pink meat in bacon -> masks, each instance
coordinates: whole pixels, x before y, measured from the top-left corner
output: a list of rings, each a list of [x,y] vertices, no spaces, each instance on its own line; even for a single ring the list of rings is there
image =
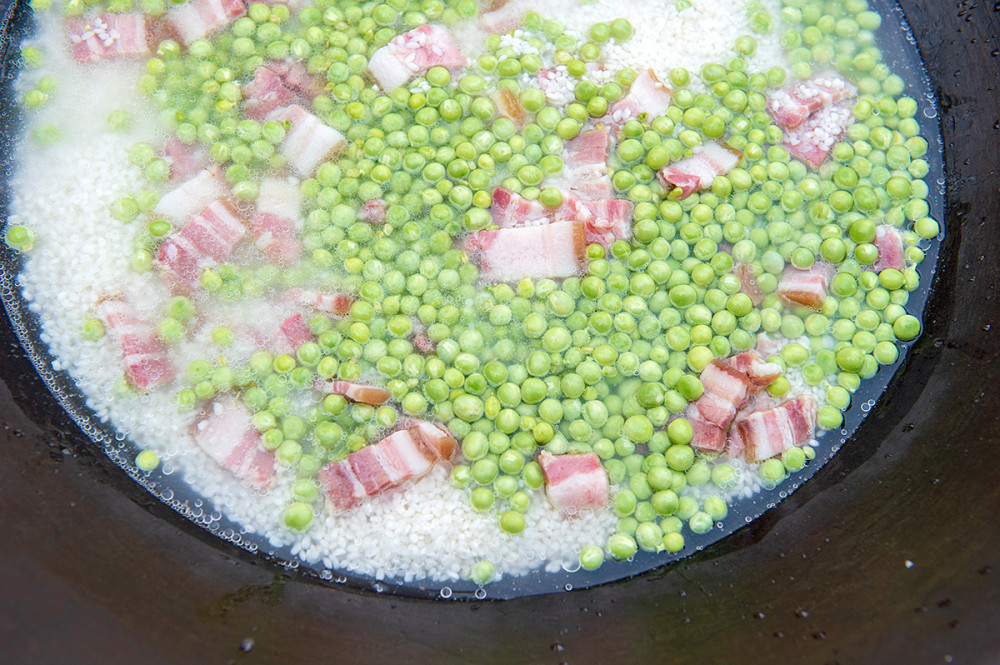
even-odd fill
[[[529,200],[502,186],[496,188],[492,195],[492,202],[490,208],[492,223],[501,228],[512,228],[540,224],[549,217],[549,211],[538,201]]]
[[[740,438],[744,447],[744,455],[749,462],[759,462],[775,456],[794,446],[799,446],[809,441],[813,434],[815,427],[817,409],[814,399],[807,394],[789,400],[773,408],[742,415],[734,422],[733,428]]]
[[[372,78],[384,92],[388,92],[408,82],[409,80],[435,66],[441,66],[457,72],[466,66],[466,59],[459,50],[450,32],[441,26],[425,24],[396,37],[375,52],[369,60],[368,70]]]
[[[741,291],[750,298],[751,302],[756,306],[760,304],[764,299],[765,295],[758,285],[752,265],[736,262],[733,268],[733,272],[739,280],[741,285]]]
[[[360,450],[350,454],[348,458],[352,472],[364,488],[365,492],[368,496],[374,496],[391,485],[392,481],[381,457],[377,453],[374,445],[365,447]]]
[[[104,58],[136,56],[145,56],[150,52],[147,43],[148,32],[145,15],[137,13],[108,13],[97,16],[65,19],[65,28],[74,60],[81,64],[95,63]]]
[[[608,118],[613,125],[620,126],[633,119],[640,118],[650,121],[665,111],[670,104],[672,97],[670,89],[660,82],[653,71],[647,69],[638,75],[630,87],[628,94],[610,108]]]
[[[359,505],[367,496],[363,486],[353,473],[350,464],[347,460],[328,464],[319,470],[318,479],[327,498],[337,511],[346,511]]]
[[[253,80],[243,87],[244,111],[249,118],[262,121],[274,110],[296,103],[307,103],[323,90],[300,62],[272,60],[258,67],[255,71]]]
[[[259,490],[265,490],[271,485],[274,475],[274,457],[259,447],[261,436],[253,424],[250,412],[238,402],[214,401],[207,410],[207,415],[195,423],[192,433],[195,443],[221,466]]]
[[[774,363],[766,363],[756,350],[748,350],[729,358],[727,362],[732,369],[745,375],[750,385],[749,395],[754,394],[757,390],[768,386],[776,380],[781,374],[781,366]]]
[[[161,197],[153,209],[155,213],[174,223],[184,223],[190,218],[204,209],[213,202],[226,196],[227,192],[227,187],[217,168],[207,168],[200,171],[180,185]]]
[[[418,421],[410,430],[425,448],[438,459],[445,462],[452,461],[458,449],[457,441],[445,427],[428,421]]]
[[[813,309],[820,309],[826,296],[830,281],[833,275],[833,267],[824,263],[817,263],[807,269],[799,269],[792,266],[786,267],[777,288],[778,296],[788,305],[809,307]]]
[[[364,221],[377,226],[384,224],[387,210],[387,204],[383,199],[377,198],[366,202],[362,207],[358,214],[359,218]]]
[[[850,105],[845,102],[824,107],[811,115],[797,128],[786,132],[783,144],[792,156],[799,159],[812,169],[818,169],[827,159],[835,146],[853,121],[853,113]]]
[[[669,165],[660,170],[658,175],[665,186],[677,188],[681,190],[678,198],[682,199],[697,191],[710,188],[716,177],[727,173],[738,165],[742,157],[742,153],[717,142],[710,142],[702,146],[701,150],[692,156]]]
[[[170,382],[177,372],[167,356],[166,349],[157,337],[154,326],[149,322],[139,317],[134,307],[123,298],[109,297],[100,301],[97,306],[97,313],[104,322],[111,336],[117,344],[122,355],[126,378],[130,385],[138,391],[144,392]]]
[[[689,405],[685,411],[684,416],[692,426],[693,435],[691,442],[691,446],[700,450],[711,453],[721,453],[726,445],[726,433],[725,429],[705,419],[694,405]]]
[[[286,298],[292,302],[315,309],[319,311],[341,317],[349,314],[353,300],[350,296],[339,293],[331,293],[301,289],[290,289],[286,294]]]
[[[241,219],[233,208],[225,201],[215,201],[190,220],[181,228],[179,235],[188,239],[199,252],[215,261],[223,261],[230,255],[234,248],[247,234]]]
[[[466,239],[466,251],[478,261],[482,278],[489,282],[507,282],[518,281],[526,277],[537,278],[563,278],[579,274],[583,269],[586,252],[586,224],[582,222],[557,222],[539,226],[480,231]]]
[[[181,42],[187,45],[194,41],[208,36],[220,30],[245,13],[246,9],[242,0],[190,0],[184,4],[171,9],[166,15],[165,19],[173,27]]]
[[[580,510],[598,508],[607,505],[610,490],[608,477],[596,453],[554,455],[543,450],[538,454],[538,462],[541,466],[546,486],[546,494],[554,508],[565,514],[573,514]]]
[[[298,174],[305,177],[311,175],[320,163],[340,152],[346,144],[344,136],[338,131],[324,123],[317,117],[300,106],[295,104],[272,111],[266,118],[284,123],[287,133],[280,146],[281,152]]]
[[[585,205],[591,214],[591,219],[586,221],[587,243],[598,243],[607,248],[617,240],[629,240],[631,236],[631,223],[634,205],[631,201],[624,199],[608,199],[602,200],[586,201]]]
[[[843,78],[834,75],[817,77],[806,81],[802,81],[776,91],[768,97],[767,109],[776,124],[785,130],[791,130],[801,126],[809,116],[823,108],[841,101],[856,94],[856,88]]]
[[[392,397],[391,393],[383,388],[345,381],[317,381],[315,387],[322,391],[327,393],[341,395],[351,401],[376,406],[382,405]]]
[[[584,199],[608,199],[614,196],[614,188],[608,173],[607,160],[610,147],[610,134],[606,128],[601,127],[583,133],[567,143],[564,175],[572,192]]]
[[[874,244],[878,251],[878,257],[872,268],[877,272],[888,268],[892,268],[901,271],[905,269],[904,249],[902,237],[897,228],[890,225],[884,224],[877,227]]]
[[[301,252],[301,244],[295,235],[297,231],[295,221],[289,218],[268,213],[257,212],[250,218],[250,229],[255,239],[253,244],[264,252],[272,262],[283,265],[291,265]]]
[[[210,158],[204,148],[199,145],[187,145],[175,137],[170,137],[165,141],[162,151],[163,155],[170,167],[170,181],[175,183],[186,181],[208,166]]]
[[[292,350],[296,349],[302,344],[315,341],[315,337],[309,329],[301,314],[297,313],[288,317],[280,324],[279,329],[280,338],[283,339]]]

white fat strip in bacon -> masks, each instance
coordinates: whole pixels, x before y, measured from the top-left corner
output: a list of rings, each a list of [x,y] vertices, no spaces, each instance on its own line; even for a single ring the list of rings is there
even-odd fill
[[[424,474],[433,466],[435,457],[416,440],[411,430],[400,430],[385,438],[374,446],[389,474],[392,484],[396,484]]]
[[[452,461],[458,449],[457,441],[447,429],[442,425],[426,421],[416,421],[410,430],[425,448],[440,460],[445,462]]]
[[[515,0],[510,2],[490,3],[480,15],[477,21],[479,29],[492,34],[506,33],[520,26],[528,10],[524,2]]]
[[[151,323],[140,318],[132,305],[122,298],[116,297],[109,297],[101,300],[97,306],[97,314],[104,322],[122,354],[126,377],[130,385],[138,391],[143,392],[170,382],[177,372],[167,356],[166,350],[161,341],[157,338],[155,328]]]
[[[233,208],[227,203],[220,200],[212,203],[185,224],[178,234],[189,240],[193,246],[203,254],[217,261],[223,261],[230,255],[233,249],[247,234],[241,219]]]
[[[902,236],[896,228],[886,223],[877,227],[874,244],[878,250],[878,258],[872,267],[876,272],[890,268],[902,271],[905,267],[904,249]]]
[[[406,83],[414,77],[435,66],[442,66],[456,72],[466,66],[466,59],[459,50],[450,32],[441,26],[429,24],[424,24],[394,38],[387,44],[376,51],[369,60],[368,71],[383,92],[389,92]]]
[[[267,489],[271,485],[274,475],[274,457],[259,447],[261,435],[253,425],[250,412],[240,403],[223,403],[216,401],[211,404],[205,417],[195,423],[192,434],[196,444],[221,466],[259,490]]]
[[[266,254],[271,261],[284,265],[291,264],[300,254],[302,247],[298,237],[302,200],[299,184],[286,178],[266,177],[261,182],[259,195],[256,201],[255,211],[250,220],[250,228],[255,240],[254,244]]]
[[[262,179],[255,205],[255,211],[276,215],[295,220],[301,218],[302,196],[299,183],[294,179],[281,177],[267,176]]]
[[[166,14],[165,19],[175,30],[180,40],[186,45],[198,39],[206,37],[223,28],[239,17],[246,13],[246,9],[242,0],[190,0],[184,4],[172,9]]]
[[[614,189],[608,171],[607,162],[610,146],[610,134],[606,128],[601,127],[581,134],[567,143],[564,176],[569,184],[569,188],[578,196],[584,199],[607,199],[614,196]]]
[[[280,146],[281,152],[299,175],[306,177],[312,174],[318,165],[328,158],[334,156],[342,150],[346,144],[344,136],[338,131],[322,122],[319,118],[298,105],[293,105],[272,111],[267,118],[285,123],[287,133]]]
[[[746,375],[751,387],[749,394],[753,394],[761,388],[767,387],[779,377],[782,371],[781,366],[775,363],[766,363],[755,350],[749,350],[740,353],[728,359],[727,362],[732,369]]]
[[[102,59],[112,57],[143,56],[149,53],[146,17],[138,13],[108,13],[92,17],[70,18],[65,20],[65,30],[74,60],[81,64],[95,63]]]
[[[562,278],[577,275],[583,270],[586,253],[586,223],[577,221],[566,221],[537,226],[481,231],[475,233],[465,241],[466,251],[478,261],[483,279],[489,282],[516,282],[526,277],[537,278]]]
[[[783,144],[792,156],[799,159],[816,171],[827,159],[835,146],[853,121],[853,112],[849,103],[842,102],[821,109],[809,116],[804,123],[797,128],[786,132]]]
[[[328,464],[319,470],[318,479],[327,498],[336,510],[345,511],[358,506],[367,496],[364,487],[356,477],[348,461],[345,460]]]
[[[353,453],[348,456],[350,468],[368,496],[374,496],[391,485],[392,481],[382,459],[376,452],[373,444]]]
[[[226,196],[227,192],[227,187],[216,168],[202,170],[182,184],[161,197],[154,208],[155,213],[177,224],[185,222],[190,218],[204,209],[213,202]]]
[[[183,182],[194,176],[209,165],[209,157],[207,151],[199,145],[187,145],[175,137],[170,137],[165,142],[162,149],[162,153],[170,167],[170,181],[174,183]]]
[[[582,509],[600,508],[607,504],[610,491],[608,476],[596,453],[576,453],[555,455],[543,450],[538,454],[538,462],[541,466],[546,486],[546,494],[552,506],[565,515],[571,515]]]
[[[652,70],[647,69],[639,74],[633,82],[627,94],[610,108],[607,117],[611,124],[620,127],[630,120],[643,116],[648,122],[663,113],[670,104],[672,97],[670,89],[660,81]]]
[[[787,401],[773,408],[742,415],[734,422],[733,427],[744,447],[745,458],[750,462],[760,462],[780,454],[794,446],[802,445],[810,440],[815,428],[817,408],[814,399],[807,394]]]
[[[678,198],[682,199],[697,191],[710,188],[716,177],[727,173],[738,165],[742,157],[742,153],[717,142],[709,142],[704,145],[699,152],[689,157],[664,167],[658,174],[665,186],[679,188],[681,192]]]
[[[785,130],[795,129],[814,113],[825,107],[855,95],[857,90],[853,85],[841,77],[833,75],[817,77],[806,81],[802,81],[776,91],[768,97],[767,110],[778,126]]]
[[[391,392],[382,388],[345,381],[324,381],[318,380],[313,386],[319,390],[326,393],[341,395],[351,401],[379,407],[391,398]]]
[[[290,289],[285,293],[286,298],[294,303],[309,307],[319,311],[341,317],[348,315],[354,301],[350,296],[339,293],[332,293],[301,289]]]
[[[777,288],[777,295],[788,305],[808,307],[814,309],[820,309],[826,296],[830,281],[834,273],[833,267],[823,262],[818,262],[807,269],[799,269],[792,266],[786,267]]]
[[[735,262],[732,272],[740,281],[742,292],[749,297],[754,306],[760,305],[763,300],[765,295],[757,283],[756,275],[752,266],[741,262]]]

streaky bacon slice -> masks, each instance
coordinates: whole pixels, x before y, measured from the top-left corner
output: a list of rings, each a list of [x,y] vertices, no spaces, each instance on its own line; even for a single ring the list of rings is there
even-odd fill
[[[878,251],[878,257],[872,268],[877,272],[888,268],[892,268],[901,271],[905,269],[905,262],[902,236],[896,228],[886,223],[877,227],[874,243]]]
[[[136,56],[146,56],[150,51],[148,44],[148,32],[145,15],[138,13],[107,13],[97,16],[65,19],[65,28],[74,60],[81,64],[95,63],[105,58]]]
[[[652,70],[647,69],[639,74],[631,85],[628,93],[611,107],[608,113],[608,119],[612,125],[620,127],[630,120],[642,117],[647,121],[651,121],[666,110],[671,102],[672,94],[669,88],[660,81]]]
[[[294,104],[271,111],[266,118],[285,123],[287,133],[280,146],[281,152],[299,175],[306,177],[312,174],[319,164],[328,158],[336,155],[345,147],[346,141],[342,134],[299,105]]]
[[[170,181],[176,183],[185,181],[192,177],[209,165],[209,155],[201,145],[187,145],[175,137],[170,137],[165,142],[162,149],[162,153],[170,167]]]
[[[414,77],[435,66],[442,66],[456,72],[466,66],[466,59],[459,50],[451,34],[446,28],[431,24],[424,24],[394,38],[387,44],[376,51],[369,60],[368,71],[381,90],[387,93],[404,84]]]
[[[192,433],[195,443],[220,465],[258,490],[265,490],[272,484],[274,476],[274,457],[259,447],[261,436],[253,424],[250,412],[240,402],[224,403],[217,399],[210,406],[206,415],[195,423]]]
[[[748,394],[752,395],[760,389],[768,386],[776,380],[781,374],[781,365],[765,362],[755,349],[737,354],[729,359],[730,367],[736,371],[745,375],[751,387]]]
[[[299,256],[302,247],[298,237],[298,228],[302,196],[298,184],[285,178],[265,177],[261,183],[254,214],[250,220],[250,228],[255,240],[254,244],[266,254],[271,261],[284,265],[290,264]]]
[[[175,223],[184,223],[191,217],[204,209],[213,202],[226,196],[228,189],[220,174],[218,168],[207,168],[200,171],[180,185],[161,197],[154,207],[154,212]]]
[[[740,281],[742,292],[749,297],[754,306],[759,305],[764,299],[765,295],[758,285],[754,271],[752,266],[746,263],[736,262],[733,268],[733,272]]]
[[[495,34],[508,32],[520,26],[528,9],[520,2],[493,2],[488,4],[478,18],[478,25],[480,29],[486,32]]]
[[[824,107],[812,114],[797,128],[786,132],[783,144],[792,156],[799,159],[812,169],[816,170],[825,163],[833,149],[853,121],[853,112],[851,106],[845,102]]]
[[[286,318],[280,325],[275,338],[284,341],[286,344],[278,344],[279,348],[295,350],[302,344],[315,341],[315,337],[309,329],[301,314],[297,313]]]
[[[133,305],[120,296],[110,296],[99,301],[96,308],[98,316],[103,320],[122,354],[126,378],[130,385],[138,391],[143,392],[170,382],[176,374],[176,370],[168,358],[162,342],[157,338],[154,326],[149,322],[139,317]]]
[[[583,269],[586,253],[586,223],[577,221],[571,222],[567,221],[529,227],[479,231],[473,234],[466,240],[465,250],[479,262],[482,279],[491,282],[503,282],[518,281],[526,277],[537,278],[563,278],[579,274]]]
[[[389,391],[382,388],[340,380],[334,381],[325,381],[317,379],[313,387],[325,393],[341,395],[351,401],[376,406],[382,405],[390,399],[392,395]]]
[[[322,88],[301,62],[297,61],[271,60],[255,69],[254,79],[243,88],[245,114],[252,119],[262,121],[274,110],[295,103],[307,103],[318,94],[322,92]]]
[[[591,218],[586,221],[587,243],[598,243],[607,248],[617,240],[629,240],[631,236],[631,222],[635,204],[626,199],[606,199],[602,200],[585,201],[584,204],[591,214]]]
[[[825,107],[855,95],[857,91],[853,84],[837,75],[816,77],[806,81],[802,81],[776,91],[768,97],[767,110],[778,126],[785,130],[791,130],[800,126],[809,116]]]
[[[223,28],[247,12],[242,0],[191,0],[174,8],[166,14],[165,19],[175,30],[181,41],[186,45],[198,39],[206,37]]]
[[[741,152],[717,142],[710,142],[703,145],[700,151],[689,157],[664,167],[658,174],[664,185],[669,187],[680,188],[681,192],[678,198],[683,199],[696,191],[710,188],[716,177],[727,173],[737,166],[742,158]]]
[[[564,175],[572,192],[583,199],[611,199],[614,195],[614,188],[608,173],[607,160],[610,148],[610,133],[604,126],[596,129],[584,132],[566,144],[566,155]]]
[[[181,290],[192,290],[198,288],[201,272],[226,259],[246,234],[242,221],[230,204],[222,200],[213,202],[184,225],[179,232],[175,233],[160,245],[155,264],[162,272],[165,279]]]
[[[759,462],[775,456],[794,446],[799,446],[809,441],[815,429],[817,408],[814,399],[809,395],[803,395],[784,402],[773,408],[742,415],[734,422],[733,428],[743,442],[745,459],[750,462]]]
[[[286,292],[286,297],[293,302],[330,314],[340,317],[347,316],[354,301],[350,296],[340,293],[331,293],[302,289],[291,289]]]
[[[571,515],[582,509],[600,508],[608,503],[610,489],[608,476],[596,453],[575,453],[555,455],[543,450],[538,454],[538,462],[542,469],[546,487],[546,494],[554,508],[566,515]]]
[[[426,474],[436,461],[449,462],[458,448],[455,439],[442,427],[426,421],[411,420],[406,423],[411,427],[398,430],[376,443],[351,453],[345,460],[328,464],[320,470],[318,477],[325,494],[335,510],[344,511],[357,506],[364,500],[390,488]]]
[[[490,209],[492,223],[501,228],[511,228],[541,224],[548,221],[550,213],[540,202],[526,199],[518,194],[502,186],[498,186],[493,191]]]
[[[692,426],[693,435],[691,442],[691,446],[703,451],[713,453],[721,453],[726,445],[726,433],[725,429],[707,420],[701,415],[696,406],[692,404],[685,409],[684,416]]]
[[[820,309],[826,296],[830,281],[834,273],[833,267],[823,262],[819,262],[807,269],[799,269],[792,266],[786,267],[777,288],[777,293],[781,300],[790,305],[808,307],[814,309]]]

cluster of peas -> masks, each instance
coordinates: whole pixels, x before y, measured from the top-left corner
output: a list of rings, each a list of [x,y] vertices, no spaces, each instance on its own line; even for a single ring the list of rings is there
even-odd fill
[[[608,83],[589,81],[587,63],[600,61],[602,44],[632,36],[627,20],[595,25],[581,44],[555,23],[529,13],[524,25],[531,47],[556,54],[550,64],[534,53],[518,54],[492,36],[479,60],[458,78],[437,67],[404,88],[381,95],[365,78],[368,57],[397,34],[429,21],[449,23],[475,15],[475,2],[325,0],[292,16],[284,5],[255,4],[223,34],[188,46],[162,41],[140,86],[163,109],[161,120],[184,142],[206,144],[240,200],[253,201],[262,174],[285,165],[278,148],[286,130],[280,123],[251,121],[241,115],[241,86],[265,60],[292,56],[325,81],[325,92],[313,100],[311,110],[347,136],[349,147],[302,184],[307,210],[302,261],[289,269],[224,265],[201,276],[206,291],[227,299],[263,295],[271,289],[320,283],[358,295],[347,318],[314,317],[308,324],[317,339],[289,354],[255,353],[246,367],[229,368],[223,357],[235,334],[223,325],[211,331],[223,360],[191,362],[177,403],[187,410],[223,391],[239,390],[268,448],[300,474],[285,523],[306,529],[319,494],[314,477],[319,467],[375,440],[399,418],[396,408],[347,403],[340,395],[310,402],[313,378],[357,380],[377,372],[403,414],[440,419],[461,442],[464,462],[453,467],[452,483],[469,489],[473,507],[497,513],[501,529],[514,534],[526,528],[525,514],[543,478],[534,453],[596,452],[613,483],[618,527],[608,544],[583,548],[581,566],[596,569],[606,557],[629,559],[637,550],[677,552],[684,547],[683,530],[705,534],[729,512],[725,500],[706,491],[700,501],[684,493],[685,486],[729,488],[738,478],[732,465],[694,452],[690,424],[675,417],[704,392],[697,374],[713,359],[753,347],[759,331],[793,339],[771,361],[800,373],[805,384],[826,388],[817,424],[835,429],[860,382],[898,359],[899,345],[919,334],[920,322],[904,310],[924,255],[918,243],[940,233],[926,203],[927,142],[919,136],[915,103],[884,64],[872,38],[879,21],[863,0],[785,1],[781,12],[793,78],[809,78],[813,64],[836,67],[860,89],[847,139],[835,147],[831,163],[813,174],[781,145],[783,134],[765,111],[767,92],[785,83],[788,72],[749,73],[746,61],[758,46],[750,35],[737,40],[732,61],[703,66],[696,86],[686,69],[669,72],[674,102],[660,117],[635,119],[623,126],[610,164],[614,189],[635,204],[633,239],[590,248],[584,277],[484,286],[454,239],[487,226],[492,189],[499,184],[553,208],[561,203],[560,190],[544,187],[545,178],[562,172],[563,145],[625,94],[636,73],[624,68]],[[679,201],[658,182],[655,171],[715,139],[743,152],[744,161],[706,190]],[[820,311],[785,307],[774,294],[785,265],[807,268],[822,259],[838,268]],[[149,218],[157,197],[156,188],[120,200],[112,211],[121,221],[147,220],[132,266],[148,271],[156,243],[173,230],[166,221]],[[902,229],[909,268],[874,273],[876,225],[886,223]],[[526,78],[551,64],[562,64],[576,81],[571,103],[555,107]],[[167,303],[157,330],[167,343],[181,340],[198,307],[178,296]],[[758,472],[769,487],[803,467],[813,450],[804,446],[762,464]],[[155,188],[170,173],[151,145],[139,144],[129,154]],[[749,266],[766,298],[756,309],[732,272],[736,261]],[[360,205],[375,198],[386,202],[386,222],[380,229],[356,218]],[[527,118],[523,128],[504,114],[497,90],[516,100]],[[750,26],[759,34],[773,30],[772,17],[755,5]],[[418,353],[411,339],[419,326],[436,345],[434,353]],[[792,388],[783,376],[768,389],[779,398]],[[485,582],[494,572],[483,561],[471,576]],[[104,332],[92,319],[83,332],[92,339]]]

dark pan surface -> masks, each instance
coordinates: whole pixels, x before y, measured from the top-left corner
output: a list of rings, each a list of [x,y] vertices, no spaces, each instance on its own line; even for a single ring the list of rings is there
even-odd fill
[[[0,424],[0,661],[14,663],[533,662],[714,662],[870,663],[991,663],[1000,661],[1000,530],[995,526],[1000,494],[993,458],[1000,435],[996,325],[1000,325],[997,301],[1000,122],[998,8],[969,2],[936,3],[932,9],[906,0],[903,5],[940,98],[948,179],[947,236],[924,334],[890,392],[848,445],[801,490],[736,535],[674,565],[635,579],[584,591],[503,602],[433,603],[333,590],[309,583],[219,544],[153,501],[91,447],[46,391],[6,323],[0,328]]]

